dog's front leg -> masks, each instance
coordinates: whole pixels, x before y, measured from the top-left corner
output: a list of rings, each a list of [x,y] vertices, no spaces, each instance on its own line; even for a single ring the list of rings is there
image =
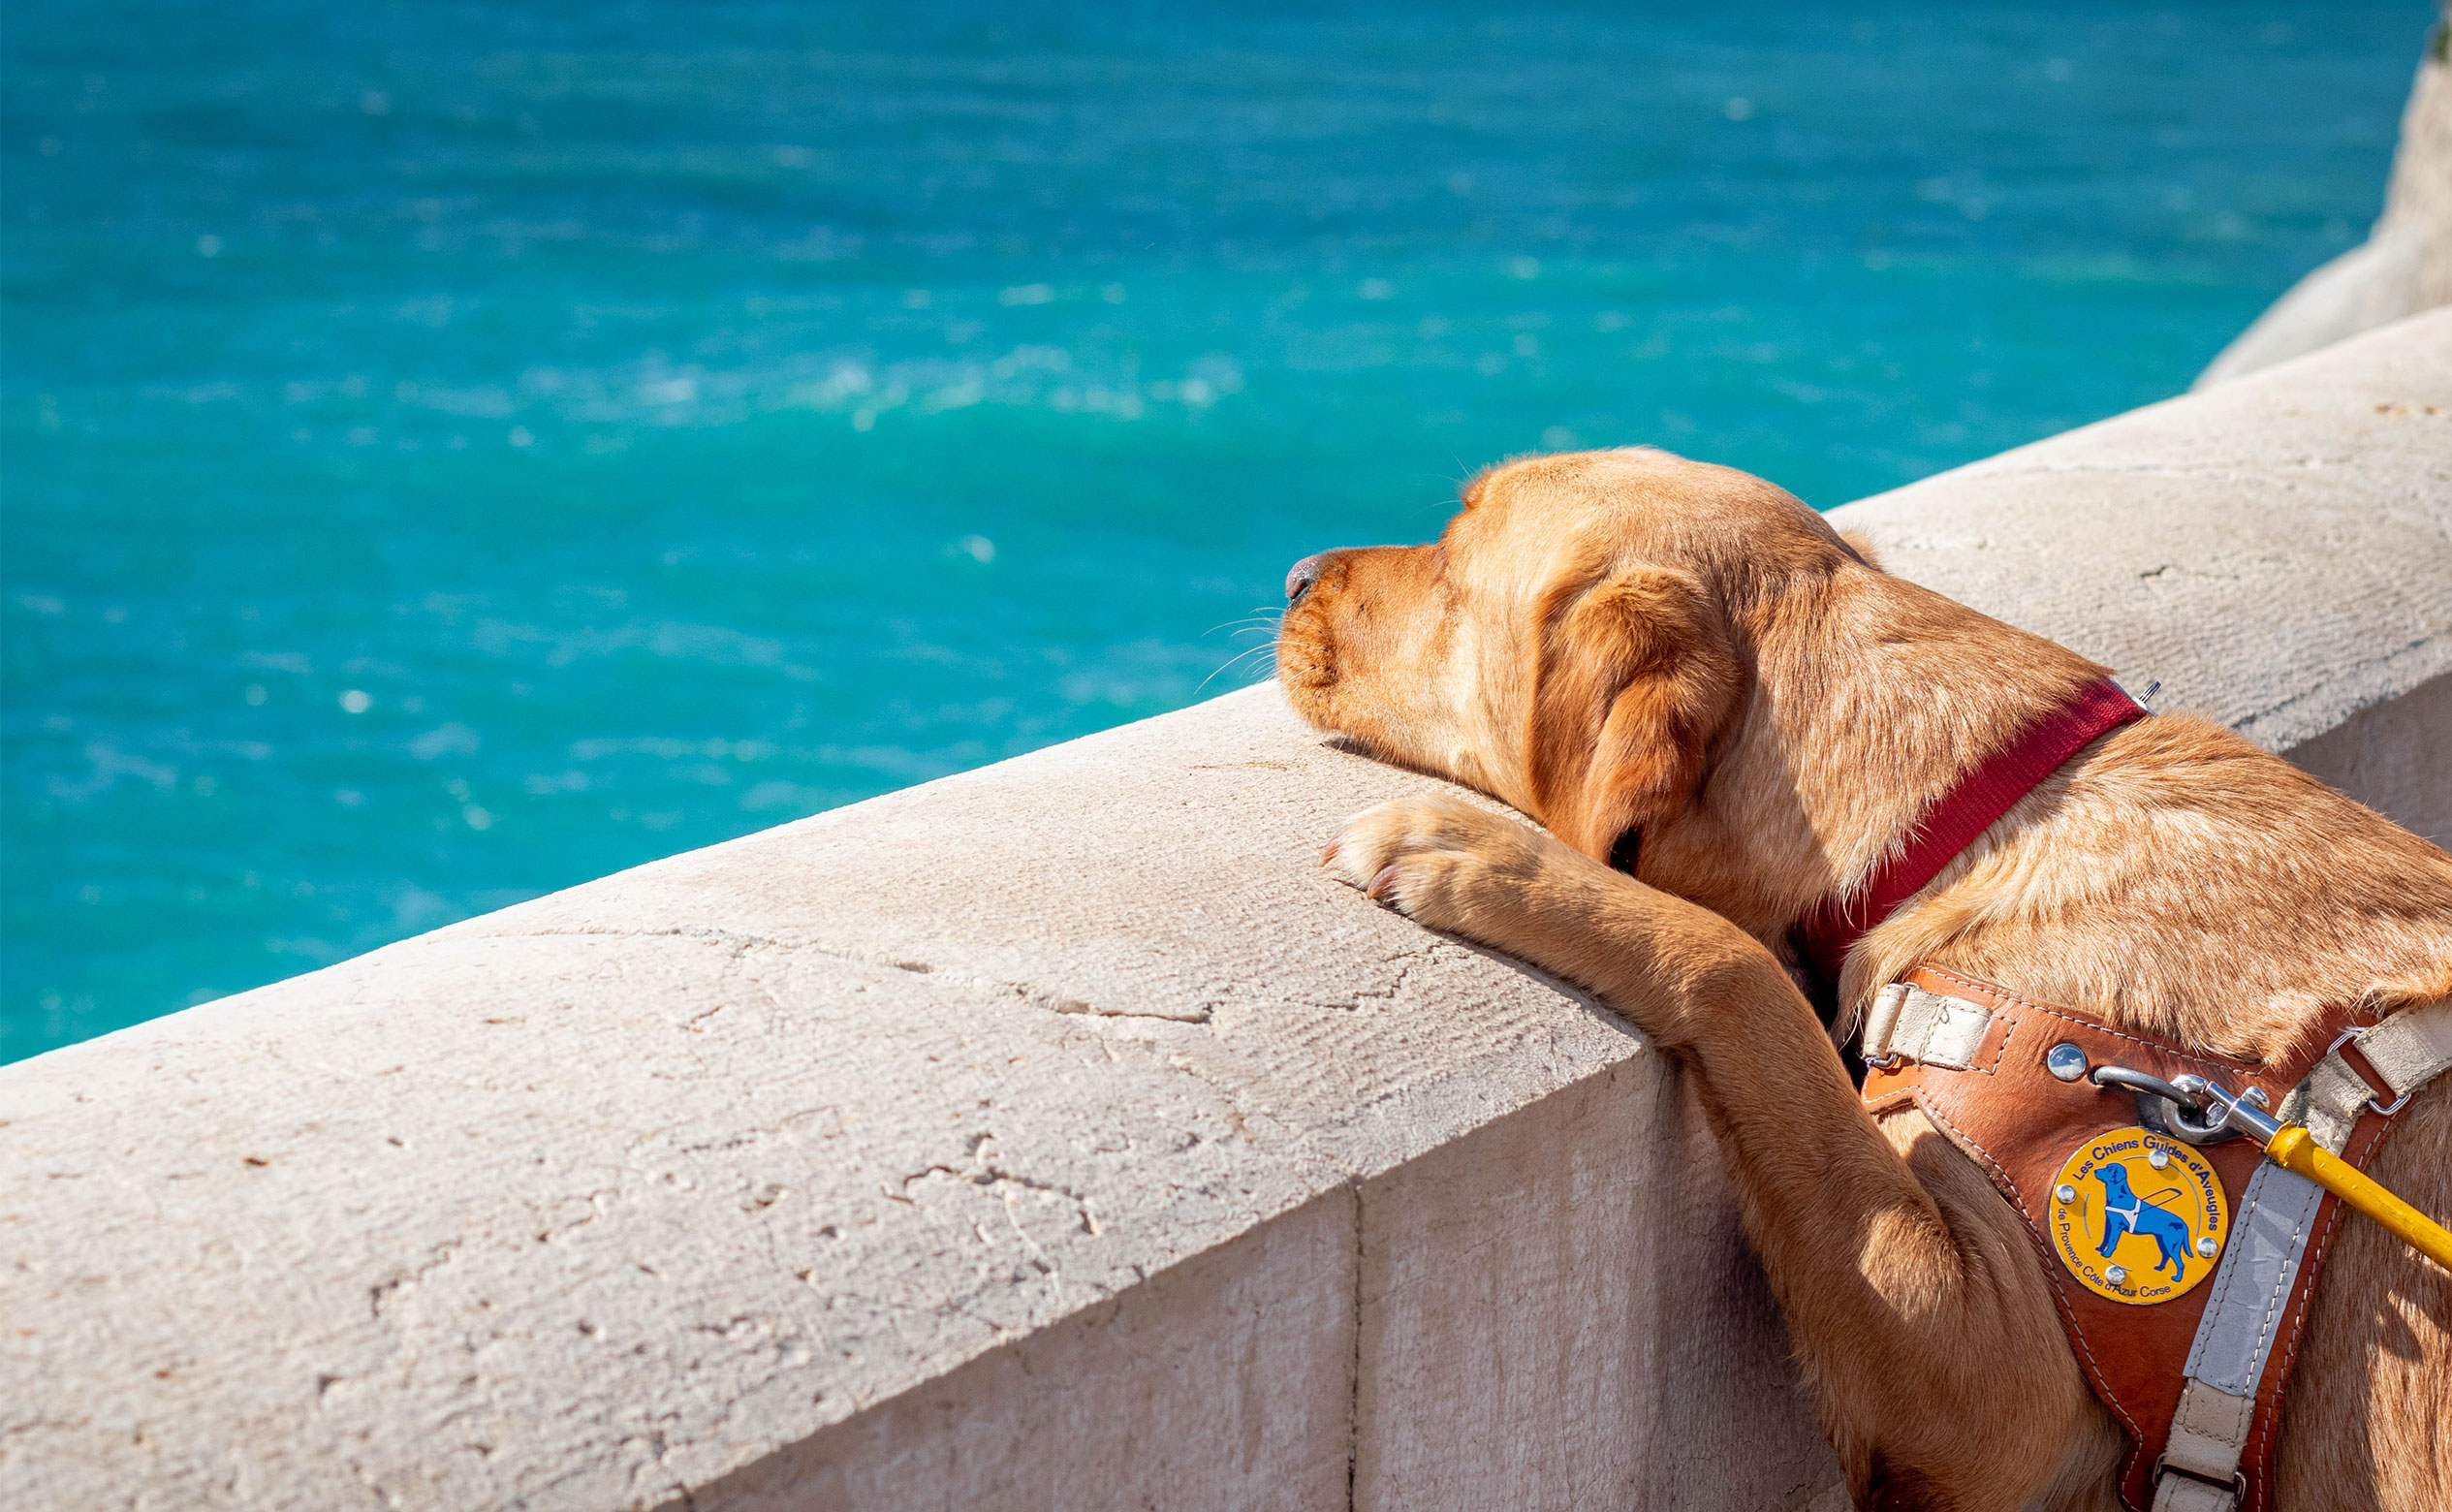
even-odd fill
[[[1356,818],[1325,859],[1341,876],[1423,924],[1479,941],[1591,990],[1694,1072],[1750,1233],[1782,1308],[1823,1421],[1861,1506],[2017,1509],[2048,1489],[2094,1413],[2026,1234],[1981,1175],[1918,1116],[1893,1119],[1889,1134],[1865,1114],[1829,1038],[1782,967],[1760,944],[1718,916],[1607,868],[1541,833],[1447,796],[1386,803]]]

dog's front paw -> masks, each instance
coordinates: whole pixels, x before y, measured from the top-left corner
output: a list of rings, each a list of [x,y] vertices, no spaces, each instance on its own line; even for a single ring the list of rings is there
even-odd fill
[[[1336,874],[1372,898],[1431,928],[1471,937],[1503,949],[1511,946],[1533,885],[1546,868],[1585,859],[1546,834],[1441,793],[1389,801],[1355,817],[1322,859]]]

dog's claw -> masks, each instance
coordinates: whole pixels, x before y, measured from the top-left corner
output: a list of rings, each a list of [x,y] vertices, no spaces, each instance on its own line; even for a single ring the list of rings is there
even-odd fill
[[[1375,900],[1382,900],[1394,887],[1399,868],[1393,865],[1382,868],[1365,888],[1366,896]]]
[[[1337,857],[1341,844],[1341,837],[1329,842],[1320,855],[1319,865],[1325,866],[1333,865]]]

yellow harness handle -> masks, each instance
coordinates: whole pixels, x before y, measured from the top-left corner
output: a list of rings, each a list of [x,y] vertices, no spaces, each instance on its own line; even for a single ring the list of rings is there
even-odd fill
[[[2312,1181],[2375,1221],[2448,1271],[2452,1271],[2452,1233],[2347,1162],[2323,1148],[2304,1125],[2281,1125],[2265,1143],[2264,1153],[2278,1164]]]

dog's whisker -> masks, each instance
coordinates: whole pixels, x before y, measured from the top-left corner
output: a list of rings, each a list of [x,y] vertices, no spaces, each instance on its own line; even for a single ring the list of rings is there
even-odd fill
[[[1256,612],[1242,617],[1221,622],[1203,632],[1204,637],[1231,628],[1247,626],[1256,623],[1261,623],[1273,616],[1265,616]]]
[[[1269,629],[1279,623],[1282,615],[1273,613],[1256,612],[1251,614],[1215,625],[1203,633],[1203,638],[1224,631],[1231,635],[1253,629]]]
[[[1273,637],[1268,644],[1251,647],[1238,653],[1220,665],[1205,677],[1195,690],[1195,697],[1206,688],[1210,682],[1239,665],[1264,652],[1274,652],[1277,643]]]
[[[1273,639],[1267,644],[1249,647],[1238,652],[1225,663],[1221,669],[1233,667],[1242,662],[1255,659],[1265,654],[1273,652],[1277,644]]]

